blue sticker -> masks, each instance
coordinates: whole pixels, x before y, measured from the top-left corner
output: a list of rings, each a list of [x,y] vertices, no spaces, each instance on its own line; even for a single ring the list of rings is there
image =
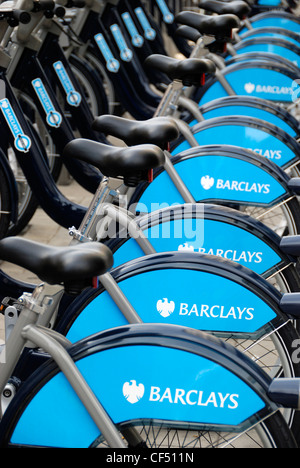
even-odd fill
[[[28,152],[31,146],[31,139],[26,135],[24,133],[9,100],[5,98],[0,101],[0,107],[3,114],[11,132],[14,138],[14,144],[16,149],[21,152],[26,153]]]
[[[131,49],[128,47],[124,37],[121,31],[119,25],[115,24],[110,27],[110,28],[114,38],[120,51],[120,56],[122,60],[127,62],[131,62],[133,57],[133,53]]]
[[[241,285],[223,277],[206,272],[177,268],[152,271],[134,276],[118,283],[121,289],[141,318],[144,323],[163,323],[190,327],[199,330],[223,333],[243,333],[247,335],[254,334],[256,338],[265,333],[270,323],[276,316],[275,312],[260,297]],[[95,333],[110,328],[121,326],[127,323],[125,318],[107,292],[105,291],[95,298],[81,311],[68,332],[67,337],[71,342],[75,342]]]
[[[240,44],[236,51],[238,55],[242,54],[262,52],[271,53],[277,55],[290,61],[295,65],[299,67],[300,63],[300,59],[298,54],[286,47],[283,47],[279,45],[266,43],[264,44],[257,44],[240,46],[244,43],[240,43]],[[230,55],[226,60],[230,60],[231,59]],[[299,47],[299,42],[298,45]]]
[[[156,0],[156,2],[163,16],[164,23],[171,24],[174,22],[174,16],[170,11],[165,1],[166,0]]]
[[[294,138],[298,138],[298,134],[294,127],[284,120],[277,115],[262,108],[258,107],[254,107],[250,105],[245,104],[239,105],[231,105],[224,102],[221,107],[213,108],[213,106],[203,113],[205,120],[211,119],[213,118],[237,115],[248,117],[253,117],[258,119],[263,120],[276,126],[287,133]]]
[[[120,69],[120,63],[113,55],[102,33],[98,33],[94,38],[106,62],[106,66],[109,71],[113,73],[117,73]]]
[[[37,95],[46,114],[46,120],[48,125],[52,127],[59,128],[62,122],[62,117],[60,113],[56,111],[46,90],[42,80],[38,78],[32,81],[32,85]]]
[[[82,98],[79,92],[76,91],[68,74],[62,62],[58,61],[53,64],[53,66],[55,71],[65,91],[68,104],[74,107],[78,107],[80,105]]]
[[[238,427],[243,424],[243,430],[249,428],[254,416],[265,407],[265,403],[256,390],[234,373],[219,364],[207,358],[181,350],[164,347],[144,345],[135,345],[110,349],[87,356],[77,362],[78,368],[92,388],[94,393],[115,424],[129,421],[150,420],[176,422],[177,428],[180,421],[184,427],[189,423],[201,430],[208,427]],[[99,431],[77,396],[60,372],[40,389],[29,404],[16,426],[11,440],[13,444],[26,444],[36,446],[78,448],[88,447],[99,437]],[[59,414],[59,424],[56,423]]]
[[[148,40],[153,41],[156,37],[156,32],[151,26],[142,8],[140,7],[139,7],[134,10],[139,21],[144,31],[145,38]]]
[[[140,48],[142,47],[144,43],[144,39],[139,33],[133,21],[133,20],[128,12],[126,12],[122,14],[122,16],[123,20],[131,37],[131,39],[132,43],[135,47]]]

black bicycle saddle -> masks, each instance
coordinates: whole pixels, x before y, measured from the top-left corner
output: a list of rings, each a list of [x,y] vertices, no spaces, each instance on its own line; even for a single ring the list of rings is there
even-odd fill
[[[34,273],[43,281],[49,284],[73,284],[84,283],[92,278],[106,273],[113,265],[113,255],[109,248],[103,244],[96,242],[84,243],[73,246],[65,247],[54,247],[27,240],[23,238],[13,237],[9,237],[0,241],[0,256],[1,260],[10,262],[26,269]]]
[[[164,117],[153,118],[149,120],[141,121],[132,120],[110,115],[103,115],[94,120],[92,127],[96,130],[107,135],[110,135],[120,139],[130,146],[145,144],[151,144],[156,145],[163,149],[167,149],[169,143],[179,137],[179,131],[174,120]]]
[[[186,25],[194,28],[198,31],[203,35],[215,36],[218,40],[219,37],[226,38],[231,38],[232,34],[232,30],[240,27],[240,22],[239,18],[235,15],[231,14],[224,14],[220,16],[208,16],[193,12],[188,11],[184,11],[175,16],[178,23]],[[213,0],[211,0],[212,4]]]
[[[203,76],[206,74],[210,74],[216,72],[216,66],[211,60],[205,59],[188,59],[180,60],[163,55],[155,54],[148,57],[145,61],[145,65],[151,67],[158,69],[163,72],[172,80],[181,80],[184,86],[200,86],[203,82]]]
[[[163,166],[165,159],[164,152],[158,146],[150,145],[139,145],[131,147],[116,147],[85,139],[75,139],[66,145],[64,152],[64,156],[78,159],[93,165],[99,169],[106,177],[123,177],[125,185],[130,187],[134,187],[142,180],[148,180],[148,171],[157,167]]]
[[[231,2],[223,2],[216,0],[200,0],[198,3],[199,7],[209,12],[216,13],[222,15],[227,14],[231,14],[236,15],[239,19],[243,19],[248,16],[252,8],[245,1],[239,0],[235,0]]]

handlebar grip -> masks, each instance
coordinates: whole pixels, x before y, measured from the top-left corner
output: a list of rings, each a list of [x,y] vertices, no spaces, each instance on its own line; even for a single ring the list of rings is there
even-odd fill
[[[55,16],[60,17],[58,18],[63,18],[65,15],[66,11],[64,7],[59,5],[56,5],[54,11]]]

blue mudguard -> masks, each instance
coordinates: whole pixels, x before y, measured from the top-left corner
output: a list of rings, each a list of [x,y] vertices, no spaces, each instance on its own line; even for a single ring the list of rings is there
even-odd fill
[[[293,70],[277,62],[269,61],[270,62],[256,60],[235,63],[220,71],[237,96],[251,96],[286,104],[287,105],[292,103],[295,96],[295,81],[299,79],[299,74],[296,69]],[[209,79],[204,87],[199,89],[197,96],[194,99],[198,102],[200,106],[210,102],[215,99],[228,96],[228,92],[223,87],[216,77]]]
[[[286,29],[300,34],[300,22],[299,18],[294,15],[293,14],[281,11],[270,11],[272,12],[267,12],[256,15],[249,19],[253,28],[276,27]],[[243,27],[239,34],[246,32],[248,30],[247,27]]]
[[[10,193],[11,203],[11,211],[10,218],[12,222],[16,222],[18,217],[18,193],[16,181],[14,175],[10,166],[7,158],[4,153],[2,149],[0,149],[0,165],[7,180]]]
[[[268,38],[258,37],[256,38],[251,38],[245,39],[234,46],[234,48],[237,54],[245,54],[253,52],[265,52],[278,55],[278,56],[282,57],[291,62],[295,65],[300,66],[300,50],[299,45],[293,44],[291,42],[281,38]],[[227,60],[231,57],[228,53]]]
[[[192,129],[193,134],[200,146],[205,145],[220,144],[229,145],[233,144],[239,147],[253,151],[270,160],[280,167],[284,169],[288,168],[299,160],[299,156],[300,146],[298,142],[276,126],[256,118],[230,115],[226,118],[222,117],[213,118],[197,124]],[[171,153],[174,155],[178,155],[190,147],[185,139],[182,143],[178,143]]]
[[[196,201],[202,201],[222,204],[235,203],[239,205],[272,206],[285,199],[291,197],[288,185],[290,178],[275,164],[266,158],[247,150],[236,147],[219,146],[215,145],[194,148],[172,158],[174,166]],[[131,200],[131,205],[135,205],[137,211],[148,213],[154,211],[159,208],[184,203],[183,199],[166,172],[158,169],[154,174],[154,179],[152,183],[141,184]]]
[[[228,97],[217,99],[204,105],[199,109],[206,120],[218,117],[226,117],[235,115],[258,118],[278,127],[292,137],[298,139],[300,134],[300,126],[298,121],[286,110],[275,103],[254,97],[242,96],[228,96]],[[189,124],[192,126],[196,124],[195,120]]]
[[[183,428],[205,429],[243,432],[261,419],[271,414],[276,408],[267,395],[271,380],[252,362],[228,345],[204,334],[184,328],[158,325],[136,325],[123,327],[96,335],[71,347],[69,352],[87,381],[115,424],[125,427],[132,422],[153,423],[166,423],[166,427]],[[22,446],[86,448],[101,440],[99,430],[63,375],[57,371],[55,364],[50,362],[36,373],[20,391],[7,410],[1,423],[0,435],[1,447]]]
[[[282,295],[265,280],[250,270],[234,262],[213,256],[196,253],[178,252],[166,253],[136,259],[127,263],[112,271],[112,275],[141,318],[144,323],[166,323],[181,325],[231,336],[240,336],[256,339],[272,329],[275,324],[282,323],[283,318],[279,306]],[[87,298],[80,298],[72,304],[57,327],[58,331],[66,335],[70,341],[74,342],[96,332],[126,324],[126,319],[106,291],[101,288]]]

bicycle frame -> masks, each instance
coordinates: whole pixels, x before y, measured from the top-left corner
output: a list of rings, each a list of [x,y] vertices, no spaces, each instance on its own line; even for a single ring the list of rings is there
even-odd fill
[[[8,138],[12,147],[15,151],[19,163],[24,173],[32,188],[33,192],[37,194],[41,205],[46,212],[59,224],[67,228],[73,225],[79,225],[86,211],[85,208],[71,202],[64,197],[58,189],[50,173],[47,163],[47,156],[42,154],[43,148],[37,142],[35,137],[21,109],[14,92],[10,84],[7,79],[5,69],[0,68],[0,78],[4,82],[6,97],[2,102],[2,111],[0,116],[1,128],[0,133],[3,133],[3,142]]]

